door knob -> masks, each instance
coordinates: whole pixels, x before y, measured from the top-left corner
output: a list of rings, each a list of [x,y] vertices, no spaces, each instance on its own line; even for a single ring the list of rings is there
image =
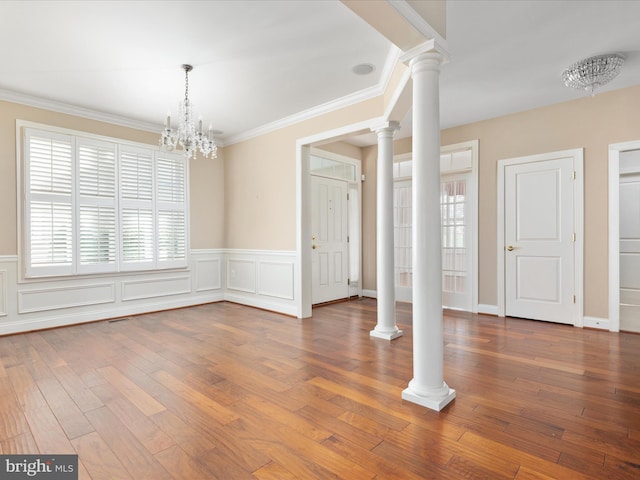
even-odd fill
[[[515,248],[514,246],[510,245],[505,248],[509,251],[513,251]]]
[[[320,247],[317,245],[313,244],[312,247],[312,249],[316,249]]]

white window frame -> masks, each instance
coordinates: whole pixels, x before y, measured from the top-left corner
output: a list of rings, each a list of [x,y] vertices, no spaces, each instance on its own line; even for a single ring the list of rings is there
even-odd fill
[[[43,280],[53,277],[79,277],[112,275],[118,273],[152,271],[163,271],[173,269],[187,269],[189,265],[190,248],[189,207],[189,162],[180,154],[161,151],[158,147],[130,141],[21,120],[16,120],[16,148],[18,231],[18,257],[21,266],[19,276],[20,283]],[[122,261],[122,233],[121,222],[122,210],[127,203],[121,200],[120,188],[116,187],[116,197],[113,202],[116,209],[116,265],[100,265],[95,268],[80,265],[79,238],[79,214],[80,210],[78,174],[79,166],[78,159],[79,145],[81,141],[98,144],[103,143],[115,144],[116,160],[116,184],[120,181],[120,150],[141,149],[152,154],[153,165],[153,261],[124,265]],[[29,166],[28,162],[29,150],[26,140],[27,129],[42,131],[48,135],[72,138],[72,150],[73,166],[72,173],[73,243],[73,256],[72,265],[30,268],[30,239],[28,230],[31,221],[29,204],[28,185]],[[157,211],[161,208],[184,213],[184,258],[171,258],[160,262],[159,256]],[[182,206],[177,202],[159,202],[156,195],[157,178],[155,165],[157,156],[184,161],[184,200]]]

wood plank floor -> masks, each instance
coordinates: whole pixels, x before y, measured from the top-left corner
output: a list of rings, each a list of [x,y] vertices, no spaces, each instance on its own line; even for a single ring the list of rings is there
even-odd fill
[[[447,312],[445,316],[445,379],[457,392],[457,398],[440,414],[401,400],[401,392],[412,377],[412,341],[410,305],[398,304],[398,323],[406,335],[391,342],[370,338],[369,332],[375,325],[375,300],[363,299],[316,308],[313,319],[300,320],[226,302],[132,317],[123,321],[101,322],[0,338],[0,453],[79,453],[81,479],[175,479],[494,479],[640,479],[640,335],[610,333],[531,321]]]

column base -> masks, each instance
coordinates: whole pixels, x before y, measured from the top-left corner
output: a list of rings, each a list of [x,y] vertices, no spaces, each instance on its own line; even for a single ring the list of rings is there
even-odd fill
[[[371,337],[384,339],[389,341],[399,337],[403,335],[403,331],[396,328],[395,330],[387,331],[380,331],[375,329],[369,332]]]
[[[402,391],[402,399],[436,411],[440,411],[452,401],[456,396],[456,390],[449,388],[447,392],[443,394],[436,394],[427,396],[418,394],[413,391],[410,386]]]

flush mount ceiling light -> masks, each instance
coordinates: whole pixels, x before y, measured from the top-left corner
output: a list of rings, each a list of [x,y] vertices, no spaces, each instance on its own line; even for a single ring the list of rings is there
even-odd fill
[[[573,88],[584,90],[593,96],[595,89],[604,85],[610,81],[618,75],[624,62],[624,57],[619,54],[605,54],[587,58],[573,64],[562,73],[562,77],[566,86]]]
[[[375,69],[374,65],[367,63],[362,63],[364,64],[359,64],[352,67],[352,71],[357,75],[367,75],[373,72]]]
[[[184,99],[179,106],[180,115],[178,129],[171,129],[171,116],[169,112],[167,115],[165,126],[160,139],[160,146],[168,151],[172,151],[179,145],[183,150],[185,157],[190,158],[195,157],[198,150],[206,157],[211,156],[213,158],[217,158],[217,146],[213,138],[214,131],[210,124],[207,135],[203,132],[202,125],[203,122],[201,117],[199,118],[197,128],[193,120],[192,105],[188,97],[188,74],[193,68],[191,65],[185,64],[181,66],[185,72],[185,95]]]

